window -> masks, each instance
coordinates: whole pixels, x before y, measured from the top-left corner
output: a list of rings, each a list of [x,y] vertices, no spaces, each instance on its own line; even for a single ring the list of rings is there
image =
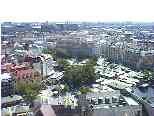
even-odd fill
[[[26,116],[26,113],[21,113],[23,114],[17,114],[17,116]]]
[[[140,116],[140,111],[136,111],[138,112],[134,115],[136,116]]]

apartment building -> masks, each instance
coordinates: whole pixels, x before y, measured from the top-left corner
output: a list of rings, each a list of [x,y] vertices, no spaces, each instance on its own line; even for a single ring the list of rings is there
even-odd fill
[[[89,93],[80,95],[79,98],[79,106],[84,110],[86,115],[89,116],[123,116],[142,116],[142,106],[140,105],[134,100],[130,97],[122,96],[118,90],[114,90],[116,91],[99,92]]]
[[[1,96],[3,97],[12,96],[10,95],[15,94],[15,81],[11,76],[9,73],[5,73],[1,74]]]

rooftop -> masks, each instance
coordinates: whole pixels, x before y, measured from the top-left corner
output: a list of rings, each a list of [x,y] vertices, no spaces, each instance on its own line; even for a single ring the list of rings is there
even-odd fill
[[[9,73],[3,73],[2,75],[1,73],[1,77],[2,81],[4,78],[6,80],[12,78]]]
[[[130,105],[139,105],[135,100],[130,97],[128,97],[124,96],[125,101]]]
[[[8,103],[20,100],[22,100],[22,97],[18,95],[13,95],[12,97],[10,96],[6,97],[2,97],[1,100],[2,105],[4,103]]]
[[[30,111],[29,106],[13,106],[11,107],[3,108],[1,109],[2,113],[2,116],[4,116],[14,113],[18,113],[29,112]]]

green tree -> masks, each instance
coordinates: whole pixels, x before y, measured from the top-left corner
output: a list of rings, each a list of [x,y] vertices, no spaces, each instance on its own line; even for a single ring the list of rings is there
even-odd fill
[[[146,69],[143,71],[144,77],[143,75],[143,79],[146,80],[144,81],[149,80],[152,78],[153,74],[152,72]]]
[[[17,91],[23,96],[24,100],[28,102],[28,103],[32,103],[33,101],[37,96],[38,95],[41,88],[40,89],[40,84],[36,81],[31,82],[23,81],[17,81],[16,86]]]
[[[89,59],[86,64],[88,65],[95,66],[96,66],[97,62],[97,58],[95,57],[93,57]]]
[[[55,60],[56,58],[56,50],[55,49],[51,49],[45,48],[42,50],[42,53],[47,54],[53,55],[52,56]]]
[[[58,48],[56,48],[56,56],[59,58],[71,58],[72,57],[68,49]]]
[[[58,61],[57,61],[60,67],[64,69],[68,67],[69,65],[70,67],[70,63],[65,59],[58,59]]]
[[[85,94],[92,91],[90,89],[89,87],[80,87],[79,90],[82,94]]]
[[[64,86],[64,90],[63,88],[62,93],[65,93],[69,91],[69,87],[66,83]]]
[[[70,85],[71,85],[75,88],[77,88],[83,85],[88,85],[92,83],[96,80],[96,76],[94,66],[90,64],[85,64],[87,65],[76,65],[70,66],[66,68],[65,67],[64,74],[64,78],[65,82],[66,82]]]

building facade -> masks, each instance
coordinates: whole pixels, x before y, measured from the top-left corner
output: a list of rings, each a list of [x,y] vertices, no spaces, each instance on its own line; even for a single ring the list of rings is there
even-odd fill
[[[79,96],[79,105],[81,108],[81,109],[85,111],[86,116],[142,116],[142,106],[140,105],[135,101],[131,98],[129,97],[123,96],[119,93],[121,92],[117,90],[116,91],[106,92],[96,93],[92,93],[84,94]]]
[[[4,97],[10,96],[14,94],[15,94],[15,80],[11,77],[9,73],[5,73],[1,75],[2,80],[1,81],[1,96]]]

